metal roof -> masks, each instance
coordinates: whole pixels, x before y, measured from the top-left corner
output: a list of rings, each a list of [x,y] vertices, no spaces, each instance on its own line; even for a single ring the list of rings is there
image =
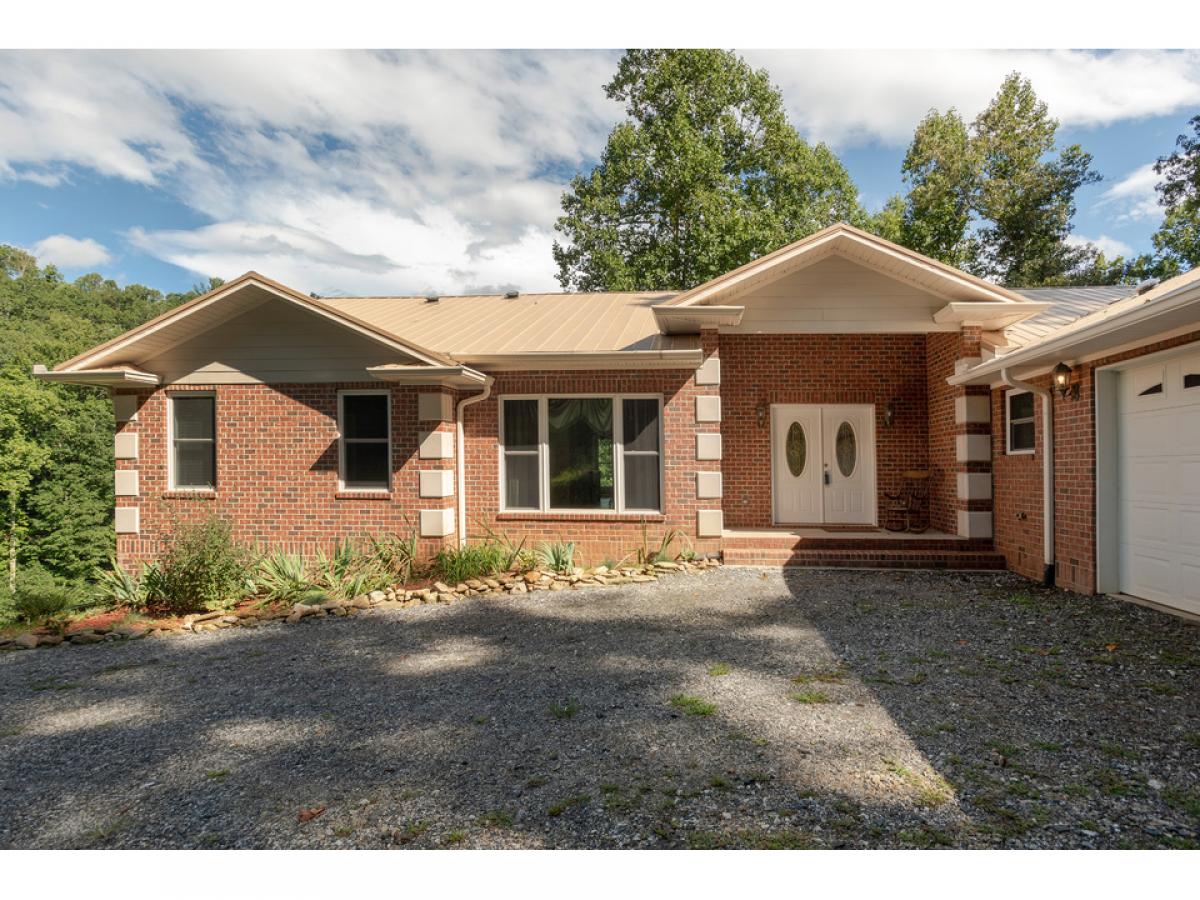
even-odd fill
[[[1008,327],[1004,332],[1010,347],[1022,347],[1042,338],[1077,320],[1106,308],[1111,304],[1136,293],[1136,285],[1115,285],[1111,286],[1054,287],[1014,289],[1016,293],[1031,300],[1051,303],[1051,307],[1042,313]]]
[[[683,350],[700,347],[696,335],[668,335],[660,333],[652,308],[676,295],[670,292],[593,293],[532,293],[509,297],[502,295],[443,296],[434,300],[418,296],[374,297],[325,297],[317,301],[331,310],[370,322],[377,328],[439,351],[462,362],[501,354]]]

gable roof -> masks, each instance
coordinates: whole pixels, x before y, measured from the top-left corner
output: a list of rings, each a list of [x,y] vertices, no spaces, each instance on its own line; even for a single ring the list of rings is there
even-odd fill
[[[676,307],[730,303],[735,298],[833,254],[845,257],[889,276],[914,283],[933,294],[955,301],[988,301],[1020,304],[1028,301],[1020,294],[959,270],[845,223],[837,223],[680,294],[661,305],[664,312]]]
[[[52,373],[79,372],[127,366],[133,356],[148,357],[229,319],[253,305],[271,298],[279,299],[321,316],[333,323],[384,344],[426,365],[454,365],[453,360],[437,352],[425,349],[405,338],[381,329],[373,323],[333,309],[302,293],[251,271],[160,315],[53,368]]]

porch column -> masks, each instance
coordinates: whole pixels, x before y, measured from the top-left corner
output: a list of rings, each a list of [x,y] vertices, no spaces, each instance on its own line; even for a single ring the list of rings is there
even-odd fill
[[[695,440],[693,460],[695,475],[696,518],[695,526],[697,539],[702,541],[720,540],[723,532],[723,491],[722,462],[723,452],[721,426],[722,417],[720,387],[721,379],[718,331],[714,329],[701,329],[701,341],[704,360],[694,375],[694,420]]]
[[[929,464],[934,473],[930,496],[930,516],[933,527],[945,532],[973,539],[988,540],[992,538],[992,511],[990,398],[986,388],[966,388],[947,385],[946,378],[979,362],[982,332],[979,327],[966,325],[958,332],[933,333],[928,336],[927,351],[929,425]]]
[[[991,454],[991,391],[985,387],[954,387],[954,391],[956,520],[958,536],[990,540],[993,534]],[[981,362],[981,329],[977,326],[964,325],[959,335],[959,351],[954,368],[955,374]]]

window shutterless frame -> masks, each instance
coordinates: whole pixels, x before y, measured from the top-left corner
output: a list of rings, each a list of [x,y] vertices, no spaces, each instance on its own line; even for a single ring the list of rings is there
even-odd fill
[[[606,516],[628,513],[662,514],[665,487],[663,403],[662,394],[554,393],[541,395],[522,394],[504,395],[498,398],[500,439],[499,454],[499,496],[501,512],[540,512]],[[549,430],[548,404],[551,399],[607,399],[612,401],[613,433],[614,499],[613,508],[554,508],[550,503]],[[632,455],[658,455],[658,505],[653,509],[628,507],[625,502],[625,464],[624,417],[623,400],[655,400],[657,404],[657,451],[627,451]],[[534,453],[538,456],[539,503],[537,507],[511,507],[506,504],[506,459],[509,453]],[[506,445],[505,418],[505,401],[512,400],[537,400],[537,416],[538,438],[536,451],[508,451]]]
[[[187,391],[167,394],[167,405],[168,489],[172,491],[212,491],[216,490],[217,474],[216,424],[216,397],[214,392]],[[177,443],[185,443],[208,444],[212,445],[213,471],[212,483],[205,485],[182,485],[177,483]],[[175,401],[179,399],[208,399],[212,401],[212,438],[176,438],[176,414]]]
[[[1037,406],[1037,398],[1027,390],[1014,389],[1005,392],[1004,409],[1006,455],[1026,455],[1035,453],[1036,445],[1036,427],[1035,423]],[[1013,442],[1014,425],[1028,424],[1032,426],[1034,437],[1029,447],[1014,447]],[[1031,397],[1033,400],[1030,415],[1013,418],[1012,405],[1012,399],[1023,396]]]
[[[338,407],[337,412],[339,469],[338,488],[340,492],[377,492],[391,491],[393,472],[391,391],[384,389],[352,389],[338,391]],[[347,438],[345,434],[344,419],[345,398],[354,396],[381,396],[385,398],[387,427],[385,438]],[[363,443],[386,444],[387,480],[376,485],[360,485],[348,486],[346,482],[346,447],[348,443]]]

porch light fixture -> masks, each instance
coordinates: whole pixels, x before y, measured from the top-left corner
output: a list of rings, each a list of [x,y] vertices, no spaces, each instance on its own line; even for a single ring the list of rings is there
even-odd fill
[[[1069,396],[1073,399],[1079,399],[1079,384],[1072,384],[1071,377],[1073,368],[1064,362],[1060,362],[1053,370],[1053,380],[1055,389],[1064,400]]]
[[[888,402],[883,413],[883,422],[884,426],[890,428],[894,422],[895,414],[894,400]]]
[[[766,423],[767,407],[765,402],[760,402],[756,408],[756,414],[757,424],[760,428],[764,427]]]

